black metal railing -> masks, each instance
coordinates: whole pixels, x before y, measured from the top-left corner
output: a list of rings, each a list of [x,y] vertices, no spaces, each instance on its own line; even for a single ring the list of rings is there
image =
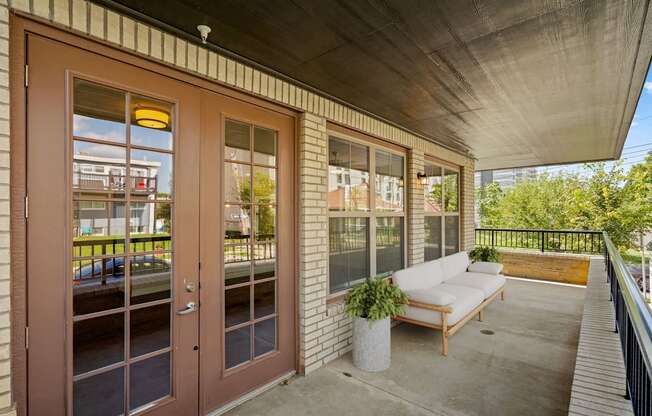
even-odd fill
[[[631,399],[635,416],[652,415],[652,313],[637,284],[623,260],[619,252],[606,233],[603,234],[605,249],[604,253],[608,280],[610,284],[611,296],[615,312],[615,329],[620,337],[626,372],[626,398]]]
[[[501,248],[529,249],[544,252],[560,252],[594,254],[603,254],[604,250],[602,231],[576,230],[544,230],[522,229],[492,228],[475,228],[475,244],[477,245]]]

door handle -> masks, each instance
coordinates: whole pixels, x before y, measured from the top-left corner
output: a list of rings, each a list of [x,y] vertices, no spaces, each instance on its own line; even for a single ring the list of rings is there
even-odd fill
[[[186,315],[195,312],[197,309],[196,303],[191,301],[192,302],[188,302],[185,308],[176,311],[177,315]]]

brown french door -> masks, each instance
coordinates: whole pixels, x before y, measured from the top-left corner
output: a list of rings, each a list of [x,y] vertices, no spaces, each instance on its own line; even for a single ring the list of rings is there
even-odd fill
[[[27,237],[28,413],[34,415],[196,415],[208,413],[295,369],[294,202],[294,118],[67,44],[32,34],[28,35],[29,84],[27,94],[26,180],[28,199]]]
[[[202,143],[201,236],[201,305],[202,309],[201,342],[202,401],[205,410],[215,409],[264,384],[295,369],[295,286],[293,258],[294,246],[293,216],[294,157],[293,136],[295,119],[222,95],[205,92],[202,103],[203,139]]]

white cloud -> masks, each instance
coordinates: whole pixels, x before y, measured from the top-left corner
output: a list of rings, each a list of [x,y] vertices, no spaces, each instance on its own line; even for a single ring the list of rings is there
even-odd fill
[[[652,82],[648,81],[646,82],[645,82],[643,87],[648,93],[652,93]]]

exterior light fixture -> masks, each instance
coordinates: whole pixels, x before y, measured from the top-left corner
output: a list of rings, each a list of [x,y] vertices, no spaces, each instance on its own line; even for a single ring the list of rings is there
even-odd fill
[[[143,107],[135,109],[134,114],[136,123],[140,126],[155,129],[164,129],[168,127],[170,122],[170,115],[166,112],[158,109],[152,108],[147,108]]]
[[[422,185],[426,185],[427,183],[427,175],[423,173],[417,173],[417,177],[418,183],[420,183]]]

